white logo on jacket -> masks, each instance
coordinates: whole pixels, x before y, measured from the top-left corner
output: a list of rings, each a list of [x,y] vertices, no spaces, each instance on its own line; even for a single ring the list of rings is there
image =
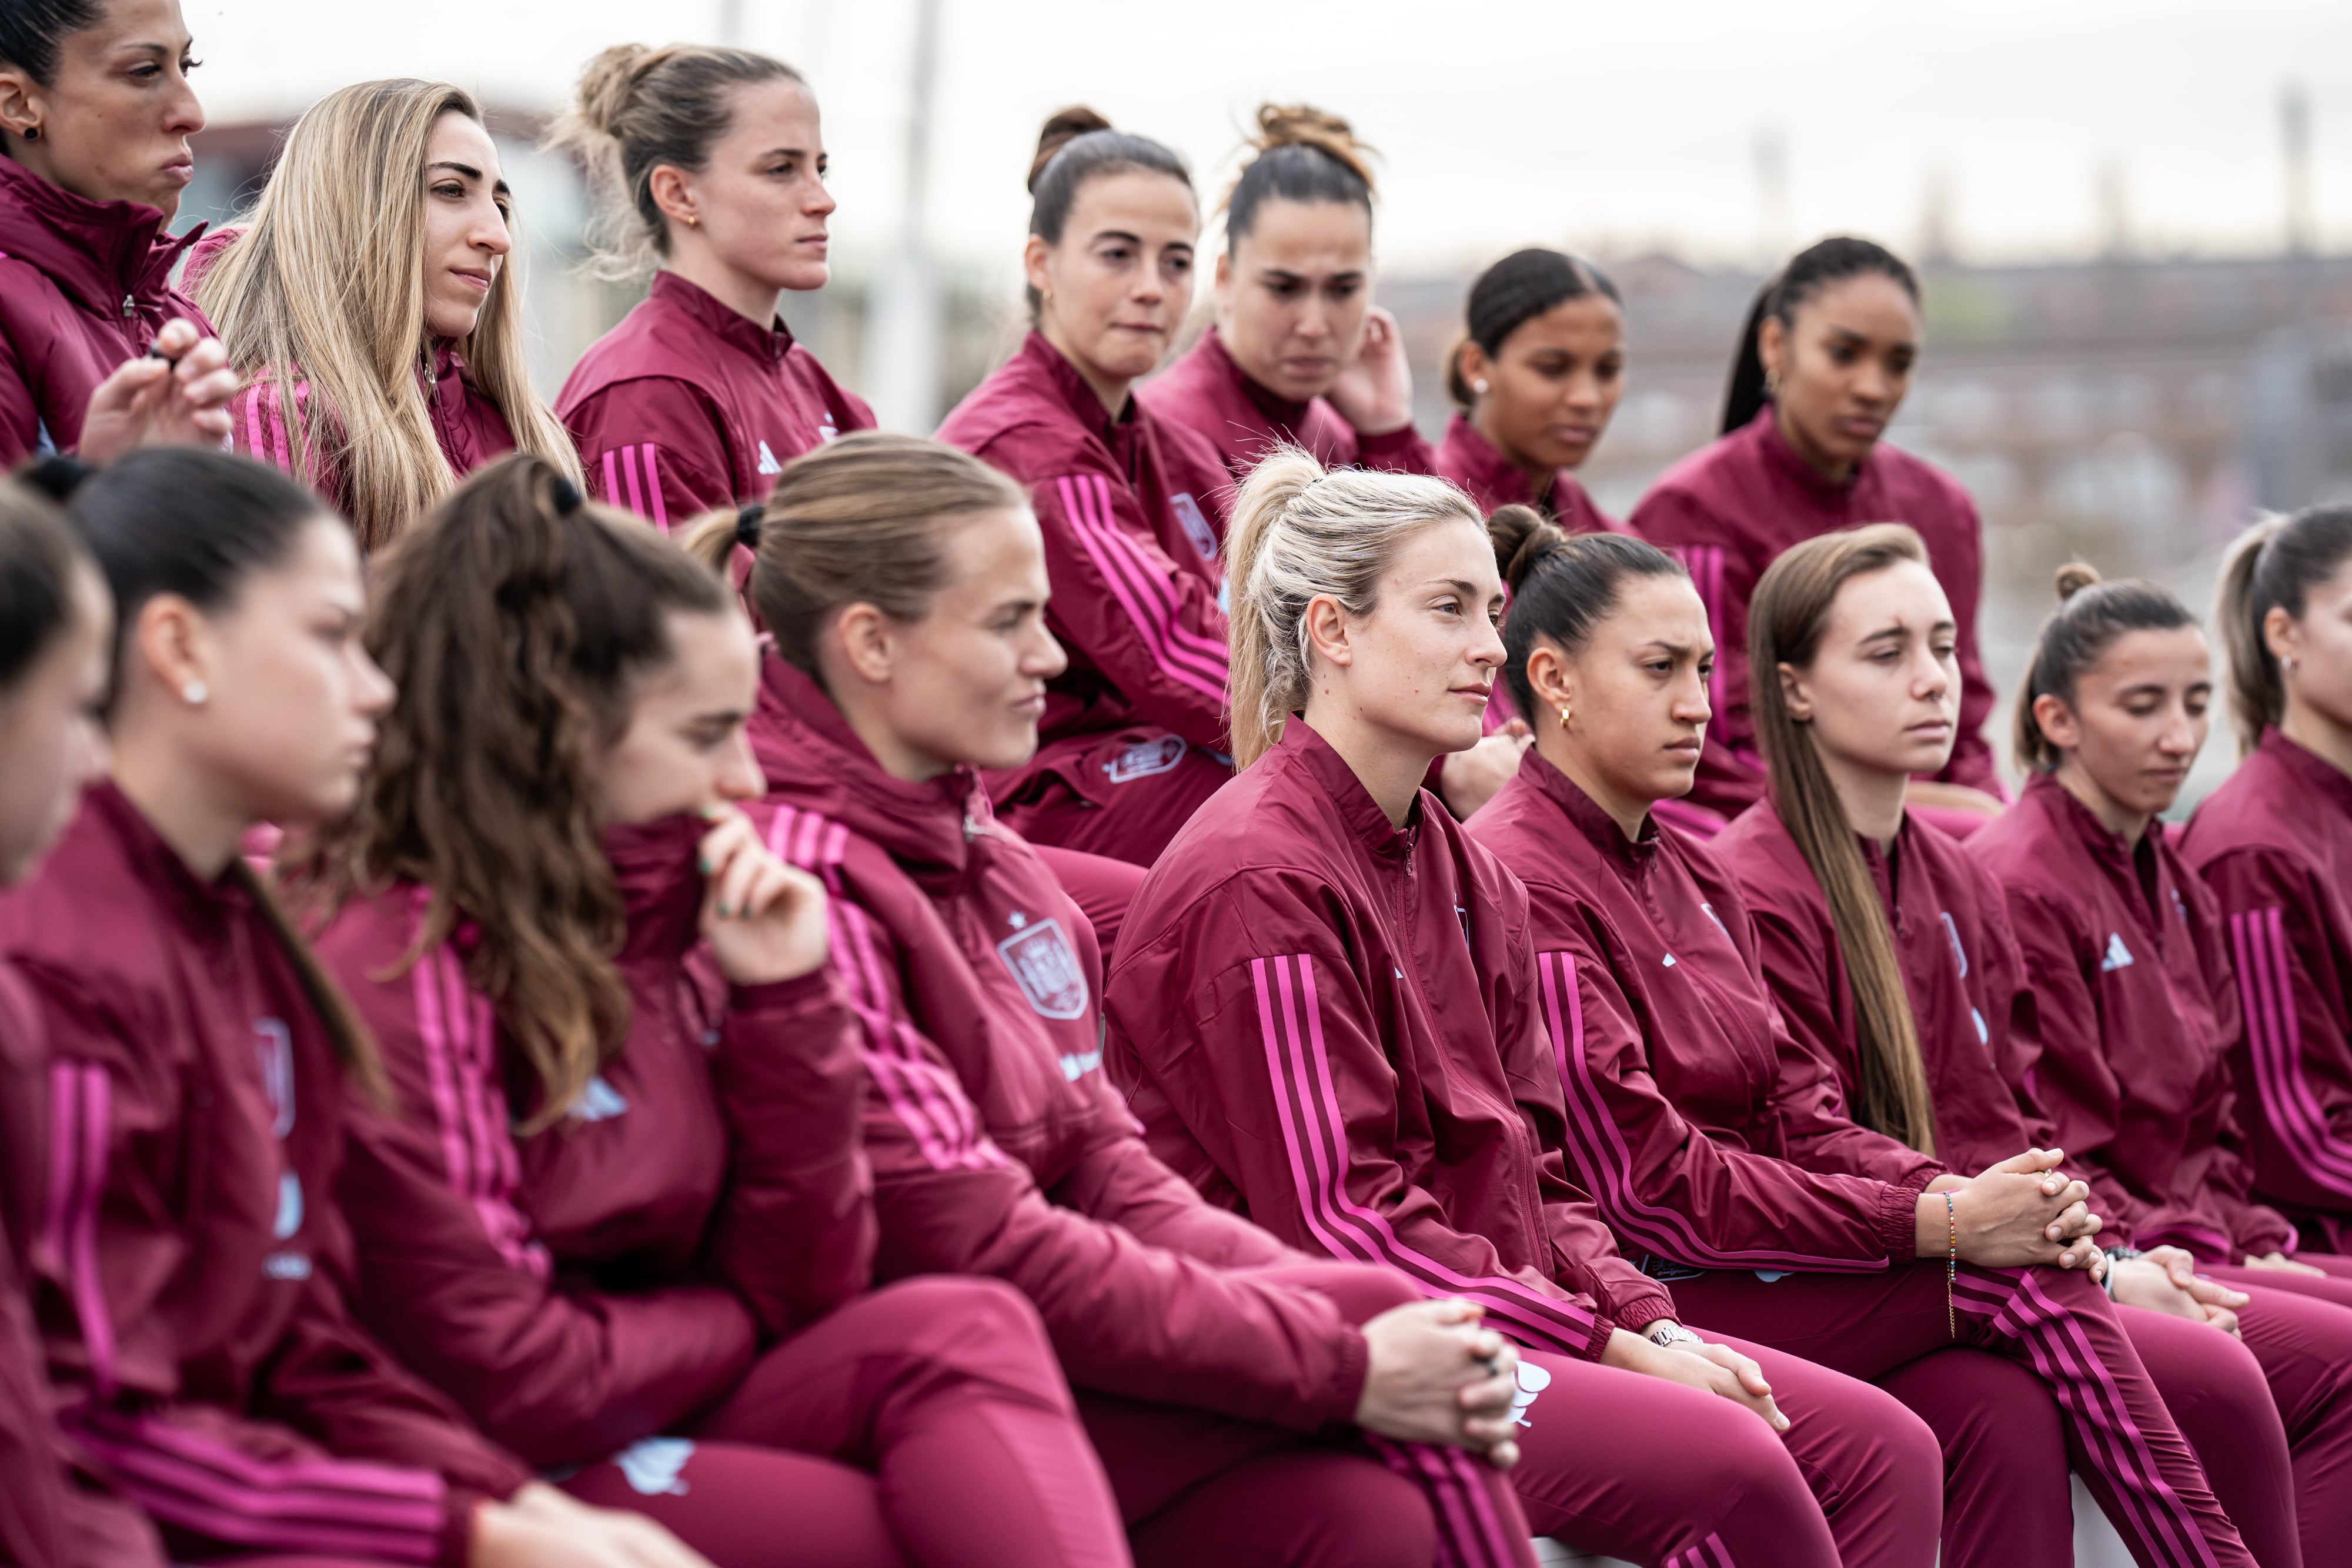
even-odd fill
[[[1089,999],[1089,988],[1083,970],[1057,920],[1051,918],[1028,925],[1025,916],[1017,913],[1011,917],[1017,932],[996,946],[998,953],[1034,1010],[1043,1017],[1068,1021],[1086,1016]]]
[[[1188,745],[1181,737],[1171,735],[1130,744],[1102,767],[1111,784],[1117,785],[1167,772],[1181,763]]]
[[[2135,961],[2132,954],[2125,945],[2119,933],[2111,933],[2110,940],[2101,964],[2102,972],[2111,972],[2132,965]]]
[[[1180,492],[1171,497],[1171,507],[1189,539],[1204,560],[1214,561],[1218,553],[1218,540],[1192,494]]]
[[[759,442],[759,460],[756,471],[762,475],[775,475],[781,473],[782,465],[775,458],[767,442],[763,439]]]

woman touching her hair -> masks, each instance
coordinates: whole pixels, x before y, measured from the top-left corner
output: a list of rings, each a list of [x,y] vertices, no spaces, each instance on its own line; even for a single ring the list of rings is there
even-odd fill
[[[1519,1497],[1538,1533],[1638,1563],[1924,1563],[1933,1559],[1937,1509],[1928,1432],[1884,1394],[1786,1356],[1690,1334],[1669,1291],[1625,1259],[1560,1162],[1563,1100],[1543,1019],[1525,894],[1509,872],[1419,788],[1434,756],[1475,744],[1504,647],[1495,630],[1504,591],[1479,510],[1462,492],[1434,478],[1323,469],[1296,450],[1262,463],[1242,491],[1234,541],[1236,783],[1196,815],[1145,880],[1109,986],[1110,1064],[1154,1150],[1208,1196],[1296,1246],[1383,1265],[1424,1292],[1465,1295],[1522,1348]]]
[[[1238,486],[1258,461],[1281,445],[1303,446],[1324,465],[1431,473],[1434,455],[1412,423],[1412,382],[1396,319],[1372,304],[1373,176],[1348,121],[1309,105],[1260,104],[1252,153],[1224,203],[1226,245],[1213,273],[1215,320],[1187,353],[1137,391],[1138,401],[1162,419],[1189,428],[1213,444]]]
[[[228,427],[223,406],[237,385],[201,310],[171,282],[171,272],[194,236],[164,234],[194,169],[186,140],[205,123],[186,74],[197,65],[177,0],[23,0],[0,13],[0,471],[33,455],[73,451],[95,464],[144,444],[215,444]]]
[[[1763,571],[1780,553],[1805,538],[1880,519],[1900,520],[1918,532],[1955,613],[1959,675],[1958,727],[1949,762],[1910,792],[1911,807],[1960,835],[2003,804],[1990,744],[1981,732],[1994,704],[1978,653],[1977,623],[1982,573],[1981,526],[1971,499],[1951,476],[1881,439],[1907,394],[1924,340],[1918,279],[1906,262],[1867,239],[1827,238],[1793,256],[1757,298],[1737,350],[1719,440],[1669,468],[1633,511],[1629,529],[1684,559],[1706,606],[1717,657],[1709,694],[1714,713],[1691,801],[1730,819],[1765,794],[1765,765],[1758,750],[1746,653],[1748,601]]]
[[[310,496],[271,470],[215,452],[134,453],[74,489],[69,514],[110,587],[118,631],[104,710],[112,762],[38,873],[0,901],[0,948],[24,982],[47,1040],[54,1231],[37,1300],[47,1367],[68,1433],[161,1528],[173,1560],[298,1556],[308,1562],[694,1568],[703,1561],[648,1521],[583,1507],[542,1484],[354,1325],[341,1293],[347,1238],[332,1200],[346,1098],[383,1094],[383,1071],[365,1027],[237,851],[256,822],[320,823],[350,809],[392,688],[358,642],[363,602],[359,561],[346,528]]]
[[[1518,775],[1470,827],[1527,884],[1549,1033],[1570,1106],[1566,1151],[1622,1244],[1673,1288],[1692,1319],[1880,1384],[1928,1423],[1945,1451],[1944,1557],[1952,1563],[2065,1563],[2071,1543],[2064,1415],[2090,1456],[2089,1482],[2137,1549],[2176,1562],[2199,1521],[2221,1536],[2228,1528],[2208,1496],[2196,1521],[2181,1511],[2179,1486],[2203,1482],[2096,1288],[2053,1266],[2096,1259],[2083,1184],[2054,1171],[2058,1152],[2027,1148],[2022,1127],[1968,1180],[1938,1162],[1932,1129],[1895,1136],[1849,1117],[1828,1066],[1790,1036],[1741,888],[1710,849],[1655,821],[1654,805],[1691,788],[1706,721],[1712,648],[1704,605],[1684,567],[1645,542],[1612,535],[1568,538],[1524,509],[1507,509],[1489,525],[1512,594],[1507,673],[1534,717],[1537,740]],[[2157,1472],[2114,1432],[2123,1416],[2148,1427],[2169,1468]]]
[[[2095,1169],[2141,1260],[2122,1266],[2220,1281],[2233,1293],[2205,1314],[2231,1318],[2264,1373],[2291,1442],[2298,1521],[2306,1561],[2322,1561],[2352,1529],[2352,1260],[2291,1260],[2294,1229],[2278,1212],[2251,1199],[2231,1076],[2242,1030],[2223,925],[2210,894],[2184,862],[2158,813],[2170,806],[2205,740],[2213,679],[2204,637],[2187,608],[2150,582],[2105,583],[2079,562],[2059,570],[2060,608],[2044,622],[2018,704],[2017,756],[2031,776],[2016,807],[1971,838],[1967,850],[2000,886],[2032,994],[2042,1053],[2032,1077],[2035,1094],[2078,1168]]]
[[[1478,1563],[1522,1561],[1528,1535],[1503,1479],[1458,1448],[1509,1463],[1512,1353],[1465,1302],[1425,1302],[1382,1271],[1312,1260],[1206,1202],[1146,1150],[1102,1071],[1101,971],[1091,928],[1028,844],[992,818],[977,770],[1015,768],[1035,747],[1038,714],[1064,656],[1045,625],[1047,554],[1020,486],[977,459],[935,442],[863,432],[792,465],[760,511],[709,519],[696,547],[713,564],[751,544],[750,601],[772,635],[749,731],[773,795],[751,810],[777,852],[823,876],[833,903],[832,940],[871,1075],[865,1137],[875,1169],[881,1276],[922,1272],[990,1276],[1018,1287],[1041,1312],[1106,1467],[1139,1563]]]
[[[763,849],[736,804],[761,790],[743,732],[758,677],[752,632],[725,582],[631,516],[589,505],[553,466],[518,456],[474,477],[382,559],[369,644],[401,686],[356,812],[315,864],[337,914],[319,945],[378,1040],[400,1113],[361,1113],[338,1191],[355,1239],[359,1310],[385,1343],[537,1468],[573,1470],[567,1491],[656,1517],[724,1568],[758,1564],[1122,1564],[1118,1521],[1035,1316],[1014,1293],[979,1281],[931,1280],[866,1296],[875,1249],[870,1179],[856,1137],[862,1072],[826,961],[824,893]],[[687,962],[701,944],[721,981],[705,1006]]]
[[[352,85],[319,100],[296,123],[244,227],[210,237],[191,261],[197,289],[246,384],[231,406],[230,435],[236,450],[285,470],[311,486],[351,523],[363,552],[381,548],[435,506],[466,473],[518,446],[578,480],[578,459],[562,425],[530,386],[525,357],[521,282],[509,195],[496,148],[473,98],[449,84],[391,78]]]
[[[708,510],[763,499],[782,465],[845,431],[873,426],[868,405],[839,386],[778,315],[782,293],[824,288],[829,278],[827,159],[814,90],[790,65],[747,49],[681,45],[660,49],[625,44],[604,51],[582,71],[574,105],[550,140],[581,158],[617,204],[604,270],[625,277],[654,267],[650,296],[583,355],[556,402],[598,497],[646,517],[665,531]]]

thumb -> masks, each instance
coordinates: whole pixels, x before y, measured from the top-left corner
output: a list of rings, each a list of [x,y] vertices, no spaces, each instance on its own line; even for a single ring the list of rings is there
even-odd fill
[[[2035,1175],[2056,1167],[2063,1159],[2063,1151],[2030,1149],[1991,1166],[1986,1174],[2000,1173],[2007,1174]]]

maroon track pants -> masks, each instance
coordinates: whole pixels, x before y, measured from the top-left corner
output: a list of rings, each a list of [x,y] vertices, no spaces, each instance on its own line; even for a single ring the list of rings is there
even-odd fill
[[[2264,1479],[2282,1490],[2292,1485],[2291,1505],[2305,1563],[2313,1568],[2344,1560],[2352,1550],[2352,1260],[2311,1258],[2304,1260],[2342,1271],[2327,1278],[2227,1266],[2202,1266],[2200,1270],[2252,1298],[2238,1313],[2244,1349],[2257,1364],[2275,1404],[2291,1458],[2291,1471],[2266,1465]],[[2206,1455],[2201,1443],[2199,1448],[2223,1501],[2222,1473],[2231,1463]]]
[[[1895,1385],[1940,1432],[1946,1465],[1958,1470],[1947,1503],[1947,1564],[2032,1562],[2049,1549],[2025,1534],[2042,1523],[2017,1518],[2009,1499],[1972,1471],[1971,1458],[2003,1448],[2013,1411],[1980,1403],[1998,1395],[2002,1375],[1977,1361],[1930,1354],[1960,1344],[2021,1365],[2055,1399],[2074,1465],[2144,1568],[2250,1568],[2256,1562],[2215,1496],[2110,1302],[2086,1274],[2050,1269],[1999,1270],[1963,1264],[1951,1301],[1958,1340],[1948,1324],[1945,1270],[1923,1264],[1865,1276],[1790,1272],[1767,1281],[1748,1271],[1712,1271],[1674,1283],[1676,1299],[1691,1323],[1734,1332],[1858,1377],[1879,1379],[1901,1372]],[[2033,1399],[2015,1399],[2021,1448],[2043,1420]],[[1973,1409],[1979,1424],[1973,1435],[1952,1417]]]

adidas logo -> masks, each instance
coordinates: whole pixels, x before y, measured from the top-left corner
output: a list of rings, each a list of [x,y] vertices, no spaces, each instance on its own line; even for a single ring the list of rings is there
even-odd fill
[[[756,471],[763,476],[780,474],[782,465],[778,463],[767,443],[762,439],[759,444],[759,461]]]
[[[2109,972],[2131,966],[2135,961],[2132,955],[2124,944],[2119,933],[2112,934],[2101,967],[2102,972]]]

